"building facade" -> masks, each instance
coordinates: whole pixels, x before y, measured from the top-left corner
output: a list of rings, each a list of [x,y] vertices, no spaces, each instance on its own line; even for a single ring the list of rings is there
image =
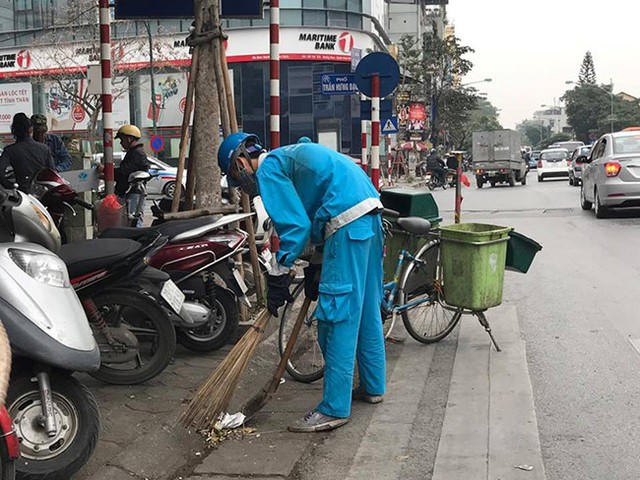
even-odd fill
[[[349,74],[359,58],[370,52],[388,50],[394,39],[405,33],[437,30],[444,20],[444,5],[430,6],[427,0],[400,1],[376,0],[281,0],[281,140],[283,144],[295,142],[300,136],[326,139],[341,152],[357,155],[360,151],[360,103],[357,95],[323,95],[321,82],[324,74]],[[19,111],[47,114],[52,131],[81,137],[100,128],[99,117],[84,101],[98,82],[91,80],[99,61],[99,42],[97,25],[80,16],[74,20],[73,13],[96,3],[88,0],[16,0],[0,6],[0,135],[5,142],[10,140],[8,133],[12,115]],[[165,137],[165,157],[177,156],[190,53],[185,43],[191,24],[190,20],[114,21],[112,55],[114,62],[114,121],[116,126],[130,122],[141,126],[146,137],[157,132]],[[263,19],[223,20],[223,26],[228,36],[226,51],[231,74],[239,124],[243,131],[254,132],[268,142],[269,94],[269,11],[266,7]],[[154,56],[153,70],[150,64],[150,50]],[[412,23],[409,29],[405,23],[408,18]]]

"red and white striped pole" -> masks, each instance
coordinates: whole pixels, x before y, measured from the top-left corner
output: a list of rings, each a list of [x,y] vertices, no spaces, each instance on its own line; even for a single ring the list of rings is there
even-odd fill
[[[379,74],[374,74],[371,78],[371,88],[372,92],[371,105],[371,179],[376,190],[379,190],[379,181],[380,159],[379,155],[380,135],[380,78]]]
[[[363,113],[361,107],[361,165],[364,171],[368,173],[367,143],[367,121]],[[361,105],[366,100],[366,96],[361,94]]]
[[[280,98],[279,94],[280,90],[280,57],[279,53],[280,49],[280,17],[279,0],[271,0],[270,5],[270,143],[271,150],[280,146]]]
[[[111,36],[110,32],[111,22],[109,0],[99,0],[100,35],[101,49],[102,101],[103,129],[103,150],[105,183],[106,193],[110,194],[114,193],[113,139],[112,98],[112,88],[111,47]]]

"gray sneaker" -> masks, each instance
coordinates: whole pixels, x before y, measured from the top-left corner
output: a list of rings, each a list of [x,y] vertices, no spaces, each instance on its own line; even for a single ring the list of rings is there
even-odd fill
[[[360,401],[371,404],[378,404],[384,401],[384,395],[372,395],[367,393],[359,388],[352,391],[352,399],[355,400]]]
[[[329,416],[315,410],[312,410],[303,416],[302,419],[296,421],[288,427],[288,430],[292,432],[299,432],[303,433],[327,431],[332,430],[348,423],[349,418],[341,418]]]

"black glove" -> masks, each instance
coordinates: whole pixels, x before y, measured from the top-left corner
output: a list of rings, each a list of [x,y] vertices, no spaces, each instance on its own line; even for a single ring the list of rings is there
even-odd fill
[[[307,267],[304,268],[304,282],[305,296],[313,301],[317,301],[319,294],[319,290],[320,276],[322,265],[310,263]]]
[[[287,302],[293,302],[294,300],[289,290],[289,287],[293,279],[292,275],[286,274],[276,276],[272,275],[268,275],[267,282],[267,307],[269,311],[273,316],[278,317],[278,308],[282,306]]]

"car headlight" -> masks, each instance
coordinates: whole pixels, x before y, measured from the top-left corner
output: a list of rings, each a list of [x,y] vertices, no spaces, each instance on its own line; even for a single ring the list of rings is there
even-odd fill
[[[70,286],[68,272],[65,264],[58,256],[25,250],[15,249],[9,249],[9,254],[12,260],[26,273],[31,277],[39,282],[49,285],[62,288]]]

